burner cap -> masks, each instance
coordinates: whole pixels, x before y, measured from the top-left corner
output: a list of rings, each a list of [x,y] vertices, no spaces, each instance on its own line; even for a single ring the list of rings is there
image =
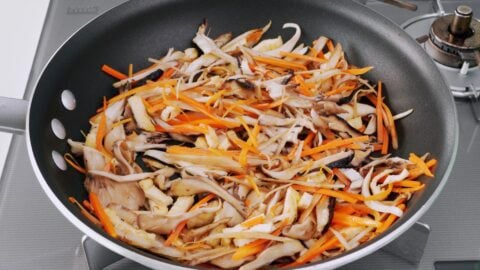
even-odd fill
[[[429,39],[426,44],[427,53],[438,62],[451,67],[461,67],[464,62],[468,62],[470,66],[477,66],[480,53],[480,21],[474,18],[472,8],[462,5],[456,9],[454,14],[442,16],[436,19],[431,26],[429,34]]]

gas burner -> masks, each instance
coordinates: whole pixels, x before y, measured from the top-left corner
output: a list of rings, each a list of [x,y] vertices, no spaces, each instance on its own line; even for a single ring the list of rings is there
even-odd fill
[[[410,19],[400,26],[407,32],[407,33],[417,40],[426,51],[434,60],[450,88],[454,97],[461,98],[471,97],[478,98],[480,95],[480,21],[474,18],[472,9],[464,5],[458,6],[453,14],[446,14],[440,2],[436,1],[438,12],[424,15]]]
[[[476,66],[480,60],[480,21],[473,18],[473,12],[471,8],[465,5],[457,6],[454,14],[444,15],[437,18],[432,24],[430,28],[429,37],[425,45],[427,53],[436,61],[447,66],[459,68],[466,63],[470,66]]]

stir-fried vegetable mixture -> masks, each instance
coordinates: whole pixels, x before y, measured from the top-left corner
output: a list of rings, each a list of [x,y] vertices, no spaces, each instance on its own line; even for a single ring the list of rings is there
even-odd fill
[[[152,66],[135,72],[130,64],[127,75],[105,64],[101,70],[119,80],[112,85],[120,92],[116,96],[104,99],[103,105],[90,120],[91,127],[83,142],[69,141],[71,152],[64,157],[75,169],[86,175],[85,184],[90,199],[80,203],[70,198],[90,221],[103,227],[108,234],[135,246],[189,265],[208,265],[223,268],[257,269],[263,266],[297,266],[331,257],[354,248],[384,232],[404,213],[410,195],[424,187],[418,176],[433,177],[432,170],[437,160],[413,154],[407,159],[390,156],[389,151],[399,147],[395,121],[412,111],[394,116],[385,101],[381,82],[372,83],[360,77],[373,67],[357,67],[348,63],[341,45],[322,35],[311,44],[298,44],[301,32],[298,24],[286,23],[283,28],[294,30],[291,38],[284,42],[281,37],[261,40],[271,24],[262,28],[250,30],[234,38],[230,32],[211,39],[204,22],[192,40],[197,47],[182,51],[171,49],[160,59],[148,58]]]

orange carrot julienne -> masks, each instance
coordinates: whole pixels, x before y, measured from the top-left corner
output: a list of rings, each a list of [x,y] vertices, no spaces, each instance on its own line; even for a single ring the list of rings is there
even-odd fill
[[[327,60],[320,58],[310,56],[296,53],[288,52],[281,51],[280,54],[281,56],[294,58],[304,60],[323,63],[327,62]]]
[[[349,215],[337,212],[334,212],[332,222],[338,224],[342,224],[348,226],[370,226],[377,227],[377,228],[381,226],[380,222],[367,217],[360,217],[352,215]]]
[[[175,70],[174,68],[169,68],[165,71],[164,71],[157,81],[158,81],[170,78],[174,74]]]
[[[390,127],[391,143],[393,149],[398,149],[398,138],[396,130],[395,121],[393,120],[393,116],[390,109],[389,108],[384,102],[383,104],[383,108],[385,112],[387,117],[387,121],[390,123]]]
[[[377,98],[376,103],[377,123],[377,138],[378,142],[382,143],[384,134],[383,128],[383,121],[382,102],[382,83],[380,80],[378,83]]]
[[[120,72],[105,64],[101,67],[101,69],[102,71],[115,78],[119,80],[123,80],[128,78],[128,76]]]
[[[365,142],[369,140],[369,136],[365,135],[366,136],[362,136],[345,139],[341,139],[329,142],[325,144],[321,145],[317,147],[302,151],[301,157],[302,156],[303,157],[322,152],[323,151],[340,147],[346,146],[355,142]]]
[[[262,239],[258,239],[248,244],[237,249],[233,255],[232,254],[232,259],[235,260],[240,260],[244,258],[258,253],[265,249],[267,246],[271,241],[272,240]],[[281,234],[283,227],[284,229],[286,223],[281,223],[277,229],[273,232],[271,234],[275,236],[277,236]]]
[[[169,247],[179,236],[181,232],[186,225],[188,221],[186,220],[181,222],[177,225],[177,226],[171,233],[167,239],[164,244]],[[215,194],[209,194],[200,200],[194,205],[190,208],[189,212],[193,211],[201,207],[201,206],[209,201],[215,197]]]
[[[262,223],[265,221],[265,216],[263,215],[259,215],[242,222],[240,225],[244,227],[249,228]]]
[[[199,126],[196,126],[187,124],[183,124],[181,125],[175,125],[168,129],[166,129],[158,125],[155,126],[155,130],[158,132],[165,132],[181,134],[187,134],[196,133],[196,134],[200,133],[204,134],[208,133],[208,132],[207,128]]]
[[[356,85],[345,85],[340,87],[339,87],[330,91],[325,93],[326,96],[329,96],[342,93],[348,91],[354,90],[356,87]]]
[[[413,153],[410,153],[409,160],[415,164],[421,169],[422,169],[425,175],[429,177],[433,177],[434,176],[431,172],[426,164],[423,160]]]
[[[86,169],[80,166],[73,157],[70,153],[66,153],[65,155],[64,153],[64,158],[66,162],[76,170],[79,172],[83,174],[86,174]]]
[[[102,225],[105,230],[111,237],[115,238],[117,237],[117,233],[115,231],[114,227],[109,218],[107,214],[106,214],[100,201],[95,193],[91,192],[89,195],[89,199],[92,206],[94,210],[94,212],[102,224]]]
[[[393,192],[398,193],[410,193],[418,191],[424,188],[425,186],[425,184],[422,184],[422,185],[414,187],[406,188],[393,188]]]
[[[307,70],[307,69],[304,65],[297,63],[295,63],[276,58],[270,57],[254,56],[253,59],[258,62],[274,66],[290,69],[296,69]]]
[[[294,262],[285,266],[286,267],[294,267],[302,265],[314,259],[323,253],[323,252],[333,248],[339,243],[337,238],[333,236],[330,239],[323,243],[317,240],[317,242],[313,244],[311,248],[309,249],[301,256]]]
[[[349,186],[351,182],[338,168],[333,168],[333,172],[337,177],[338,180],[346,186]]]
[[[103,141],[103,140],[107,132],[106,114],[105,112],[107,107],[107,103],[105,97],[104,100],[103,105],[104,109],[100,117],[100,122],[98,126],[96,137],[96,149],[102,153],[107,157],[110,159],[113,156],[104,148]]]
[[[373,200],[377,201],[381,201],[386,199],[390,194],[392,192],[394,184],[390,183],[387,188],[386,190],[380,192],[380,193],[366,197],[365,196],[365,201]]]
[[[302,95],[310,97],[314,95],[311,90],[307,86],[302,76],[298,75],[295,75],[294,78],[295,82],[300,85],[298,87],[299,91]]]
[[[370,71],[370,70],[374,68],[371,66],[366,66],[368,67],[360,68],[354,68],[345,70],[346,73],[353,75],[362,75]]]
[[[101,222],[88,211],[73,197],[69,197],[68,199],[70,203],[72,203],[76,205],[80,208],[80,212],[90,221],[94,224],[98,226],[101,226]]]
[[[357,196],[352,196],[352,193],[350,193],[343,191],[332,190],[323,188],[318,188],[300,185],[292,185],[292,188],[297,189],[295,190],[306,191],[312,193],[320,194],[341,199],[351,203],[356,203],[358,199]]]
[[[394,182],[393,185],[395,187],[417,187],[422,185],[422,183],[418,181],[408,180],[401,180],[403,181]]]
[[[260,110],[264,110],[273,108],[277,107],[281,105],[285,102],[285,99],[280,99],[270,103],[262,103],[252,104],[251,106],[255,108]]]
[[[386,128],[382,129],[384,130],[383,142],[381,150],[381,154],[384,155],[388,154],[389,138],[388,132]],[[383,123],[382,124],[383,126]]]
[[[332,40],[329,39],[326,44],[329,51],[332,52],[335,50],[335,47],[332,41]]]

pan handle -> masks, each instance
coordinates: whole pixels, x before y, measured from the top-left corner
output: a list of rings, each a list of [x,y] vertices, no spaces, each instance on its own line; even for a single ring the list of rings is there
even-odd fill
[[[25,130],[26,126],[26,120],[28,105],[28,101],[21,99],[10,98],[4,97],[0,97],[0,131],[3,132],[18,134],[23,134]]]

